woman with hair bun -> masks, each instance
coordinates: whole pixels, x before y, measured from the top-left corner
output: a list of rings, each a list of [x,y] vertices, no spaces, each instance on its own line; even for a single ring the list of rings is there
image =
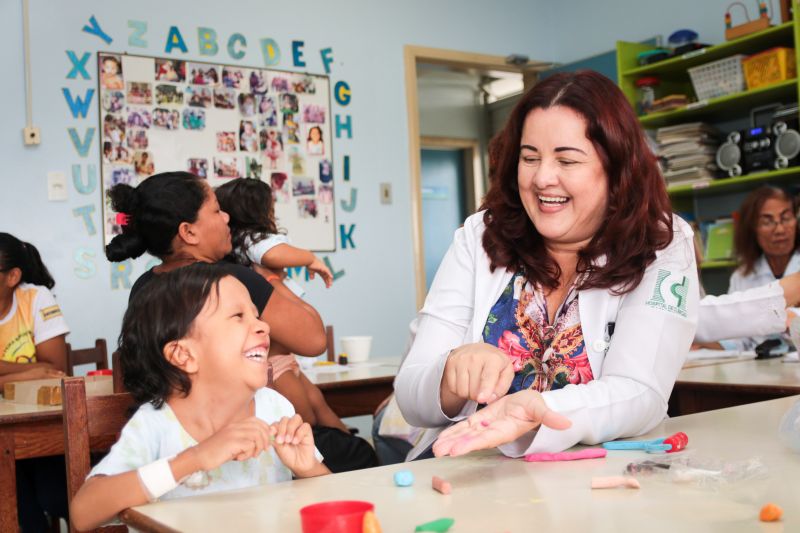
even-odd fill
[[[162,260],[161,264],[142,275],[131,288],[131,296],[140,290],[145,290],[148,281],[158,274],[197,262],[215,263],[224,259],[231,251],[231,235],[228,225],[228,215],[220,209],[214,192],[205,181],[187,172],[168,172],[155,175],[145,180],[135,188],[122,184],[114,186],[109,192],[113,209],[122,215],[124,222],[122,233],[114,238],[106,247],[106,258],[115,262],[138,257],[147,252]],[[239,265],[231,265],[233,275],[246,286],[260,315],[270,326],[273,341],[284,346],[293,353],[310,356],[317,355],[323,351],[326,345],[325,333],[321,319],[314,309],[285,288],[277,274],[266,272],[269,281],[253,270]]]
[[[473,450],[498,446],[508,456],[560,451],[579,443],[592,444],[648,432],[666,417],[668,399],[696,329],[699,291],[691,228],[672,213],[663,178],[634,113],[618,86],[596,72],[554,74],[533,87],[514,108],[505,127],[490,143],[491,183],[482,210],[464,221],[439,268],[418,319],[416,338],[394,384],[398,403],[407,421],[414,426],[446,429],[428,432],[409,457],[464,454]]]

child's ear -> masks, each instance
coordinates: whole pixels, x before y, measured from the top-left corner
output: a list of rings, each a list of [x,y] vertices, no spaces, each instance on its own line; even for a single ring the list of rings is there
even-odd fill
[[[193,374],[197,372],[198,366],[197,357],[190,348],[183,340],[171,341],[164,346],[163,353],[166,360],[175,367],[179,368],[188,374]]]
[[[191,245],[195,245],[199,243],[199,239],[197,234],[192,223],[187,222],[183,222],[179,225],[178,232],[178,237],[186,243]]]

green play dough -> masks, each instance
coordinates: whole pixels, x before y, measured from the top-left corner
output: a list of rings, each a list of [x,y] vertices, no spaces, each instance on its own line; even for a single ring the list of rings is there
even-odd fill
[[[450,518],[443,518],[433,521],[419,525],[415,528],[415,532],[433,532],[442,533],[446,532],[451,528],[455,521],[454,519]]]

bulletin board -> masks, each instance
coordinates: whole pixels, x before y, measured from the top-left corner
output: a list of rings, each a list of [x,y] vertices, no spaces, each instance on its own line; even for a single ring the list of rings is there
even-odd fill
[[[106,244],[122,230],[106,194],[114,184],[125,183],[135,186],[154,173],[180,170],[192,172],[215,187],[234,179],[250,178],[262,180],[272,186],[278,227],[285,229],[294,245],[316,251],[334,251],[336,246],[334,211],[330,91],[328,76],[164,58],[98,52],[98,73],[101,141],[104,240]]]

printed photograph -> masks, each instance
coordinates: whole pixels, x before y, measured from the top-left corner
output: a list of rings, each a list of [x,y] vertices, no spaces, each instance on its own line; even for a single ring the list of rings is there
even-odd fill
[[[180,124],[180,112],[177,110],[172,110],[161,108],[154,108],[152,117],[153,119],[152,123],[154,127],[169,130],[175,130],[179,128]]]
[[[115,144],[108,140],[103,141],[103,162],[113,164],[131,164],[131,153],[125,145],[121,144]]]
[[[285,139],[288,144],[300,144],[300,139],[298,134],[299,126],[295,120],[293,114],[283,114],[283,123],[284,127],[283,130]]]
[[[270,185],[274,198],[277,203],[288,203],[290,198],[288,175],[282,172],[272,172],[270,178]]]
[[[150,83],[138,82],[127,82],[127,100],[128,104],[148,105],[152,105],[152,86]]]
[[[155,173],[153,158],[149,151],[138,151],[134,153],[133,159],[133,163],[136,175],[141,178],[145,178],[150,176]]]
[[[270,129],[260,131],[260,147],[265,156],[270,160],[270,169],[274,170],[278,168],[278,161],[283,157],[283,142],[281,133],[275,129]]]
[[[204,108],[211,107],[213,103],[213,94],[210,88],[206,87],[198,87],[190,86],[185,89],[185,99],[188,105],[194,107],[200,107]]]
[[[288,79],[284,77],[280,76],[274,76],[271,81],[271,88],[273,92],[286,92],[290,91],[290,85]]]
[[[332,185],[328,184],[324,184],[319,186],[318,193],[318,197],[320,204],[328,205],[333,203],[333,189]]]
[[[239,108],[241,115],[247,117],[253,117],[256,113],[256,99],[254,95],[249,93],[242,93],[238,95],[238,100]]]
[[[197,109],[187,108],[183,110],[183,127],[188,130],[204,130],[206,123],[205,109]]]
[[[216,132],[217,142],[217,151],[222,152],[237,152],[236,132]]]
[[[104,54],[99,56],[100,66],[100,83],[102,88],[113,90],[124,90],[124,85],[122,75],[122,66],[120,57],[116,55],[108,55]]]
[[[213,157],[214,165],[214,172],[217,178],[237,178],[241,176],[238,167],[238,159],[234,156],[227,157]]]
[[[156,93],[156,105],[183,105],[183,91],[177,86],[164,84],[160,84],[155,87]]]
[[[273,127],[277,126],[277,110],[273,96],[257,95],[258,111],[261,118],[261,123],[262,127]]]
[[[262,175],[263,164],[261,163],[260,158],[256,157],[246,156],[245,159],[245,177],[255,179],[261,179]]]
[[[259,70],[253,70],[250,75],[249,79],[250,89],[253,93],[261,95],[265,94],[268,90],[268,84],[266,76],[264,72]]]
[[[293,83],[294,92],[301,94],[316,94],[316,88],[315,83],[313,77],[306,76],[301,79]]]
[[[305,137],[306,143],[306,153],[310,156],[325,156],[325,147],[322,128],[317,125],[312,125],[310,126],[306,126],[306,133]]]
[[[259,140],[257,131],[254,122],[244,120],[240,122],[239,136],[240,140],[239,145],[240,150],[250,152],[257,152],[259,148]]]
[[[314,181],[313,178],[303,177],[292,177],[292,192],[293,196],[299,196],[314,195],[315,191]]]
[[[300,218],[317,218],[318,213],[317,204],[315,199],[298,199],[298,214]]]
[[[103,93],[102,100],[102,107],[105,111],[114,113],[119,112],[123,109],[125,101],[123,91],[109,91]]]
[[[333,169],[331,161],[327,159],[325,159],[319,162],[319,176],[320,182],[324,184],[332,181],[333,177]]]
[[[205,64],[193,63],[188,63],[187,70],[189,77],[187,81],[192,84],[197,85],[215,86],[219,84],[219,72],[218,67]]]
[[[150,128],[152,121],[150,111],[144,108],[128,108],[127,125],[130,128],[142,128],[146,129]]]
[[[235,109],[237,100],[235,90],[222,87],[214,88],[214,107],[221,109]]]
[[[184,61],[169,59],[155,59],[155,78],[157,81],[178,82],[184,82],[186,78],[186,64]]]
[[[222,66],[222,83],[224,87],[229,88],[238,89],[241,87],[244,76],[242,70],[237,68]]]
[[[288,157],[289,161],[291,164],[291,171],[293,175],[305,175],[305,160],[298,147],[296,146],[292,146],[289,148]]]
[[[281,112],[286,114],[289,113],[294,114],[299,112],[298,104],[298,100],[296,95],[289,93],[284,93],[280,95],[280,106]]]
[[[322,105],[310,104],[308,105],[304,105],[303,108],[302,121],[307,123],[324,124],[325,122],[325,109]]]
[[[133,168],[129,167],[119,167],[117,168],[113,168],[111,174],[111,186],[120,184],[135,185],[136,181]]]
[[[106,140],[116,145],[122,144],[125,140],[126,133],[125,120],[121,115],[105,114],[103,121],[103,135],[104,141]]]
[[[147,131],[143,129],[135,129],[137,128],[128,131],[127,139],[127,143],[128,147],[134,150],[143,150],[148,148],[148,140]]]
[[[208,160],[204,158],[189,158],[188,161],[188,171],[193,174],[201,178],[207,179],[209,167],[208,166]]]

